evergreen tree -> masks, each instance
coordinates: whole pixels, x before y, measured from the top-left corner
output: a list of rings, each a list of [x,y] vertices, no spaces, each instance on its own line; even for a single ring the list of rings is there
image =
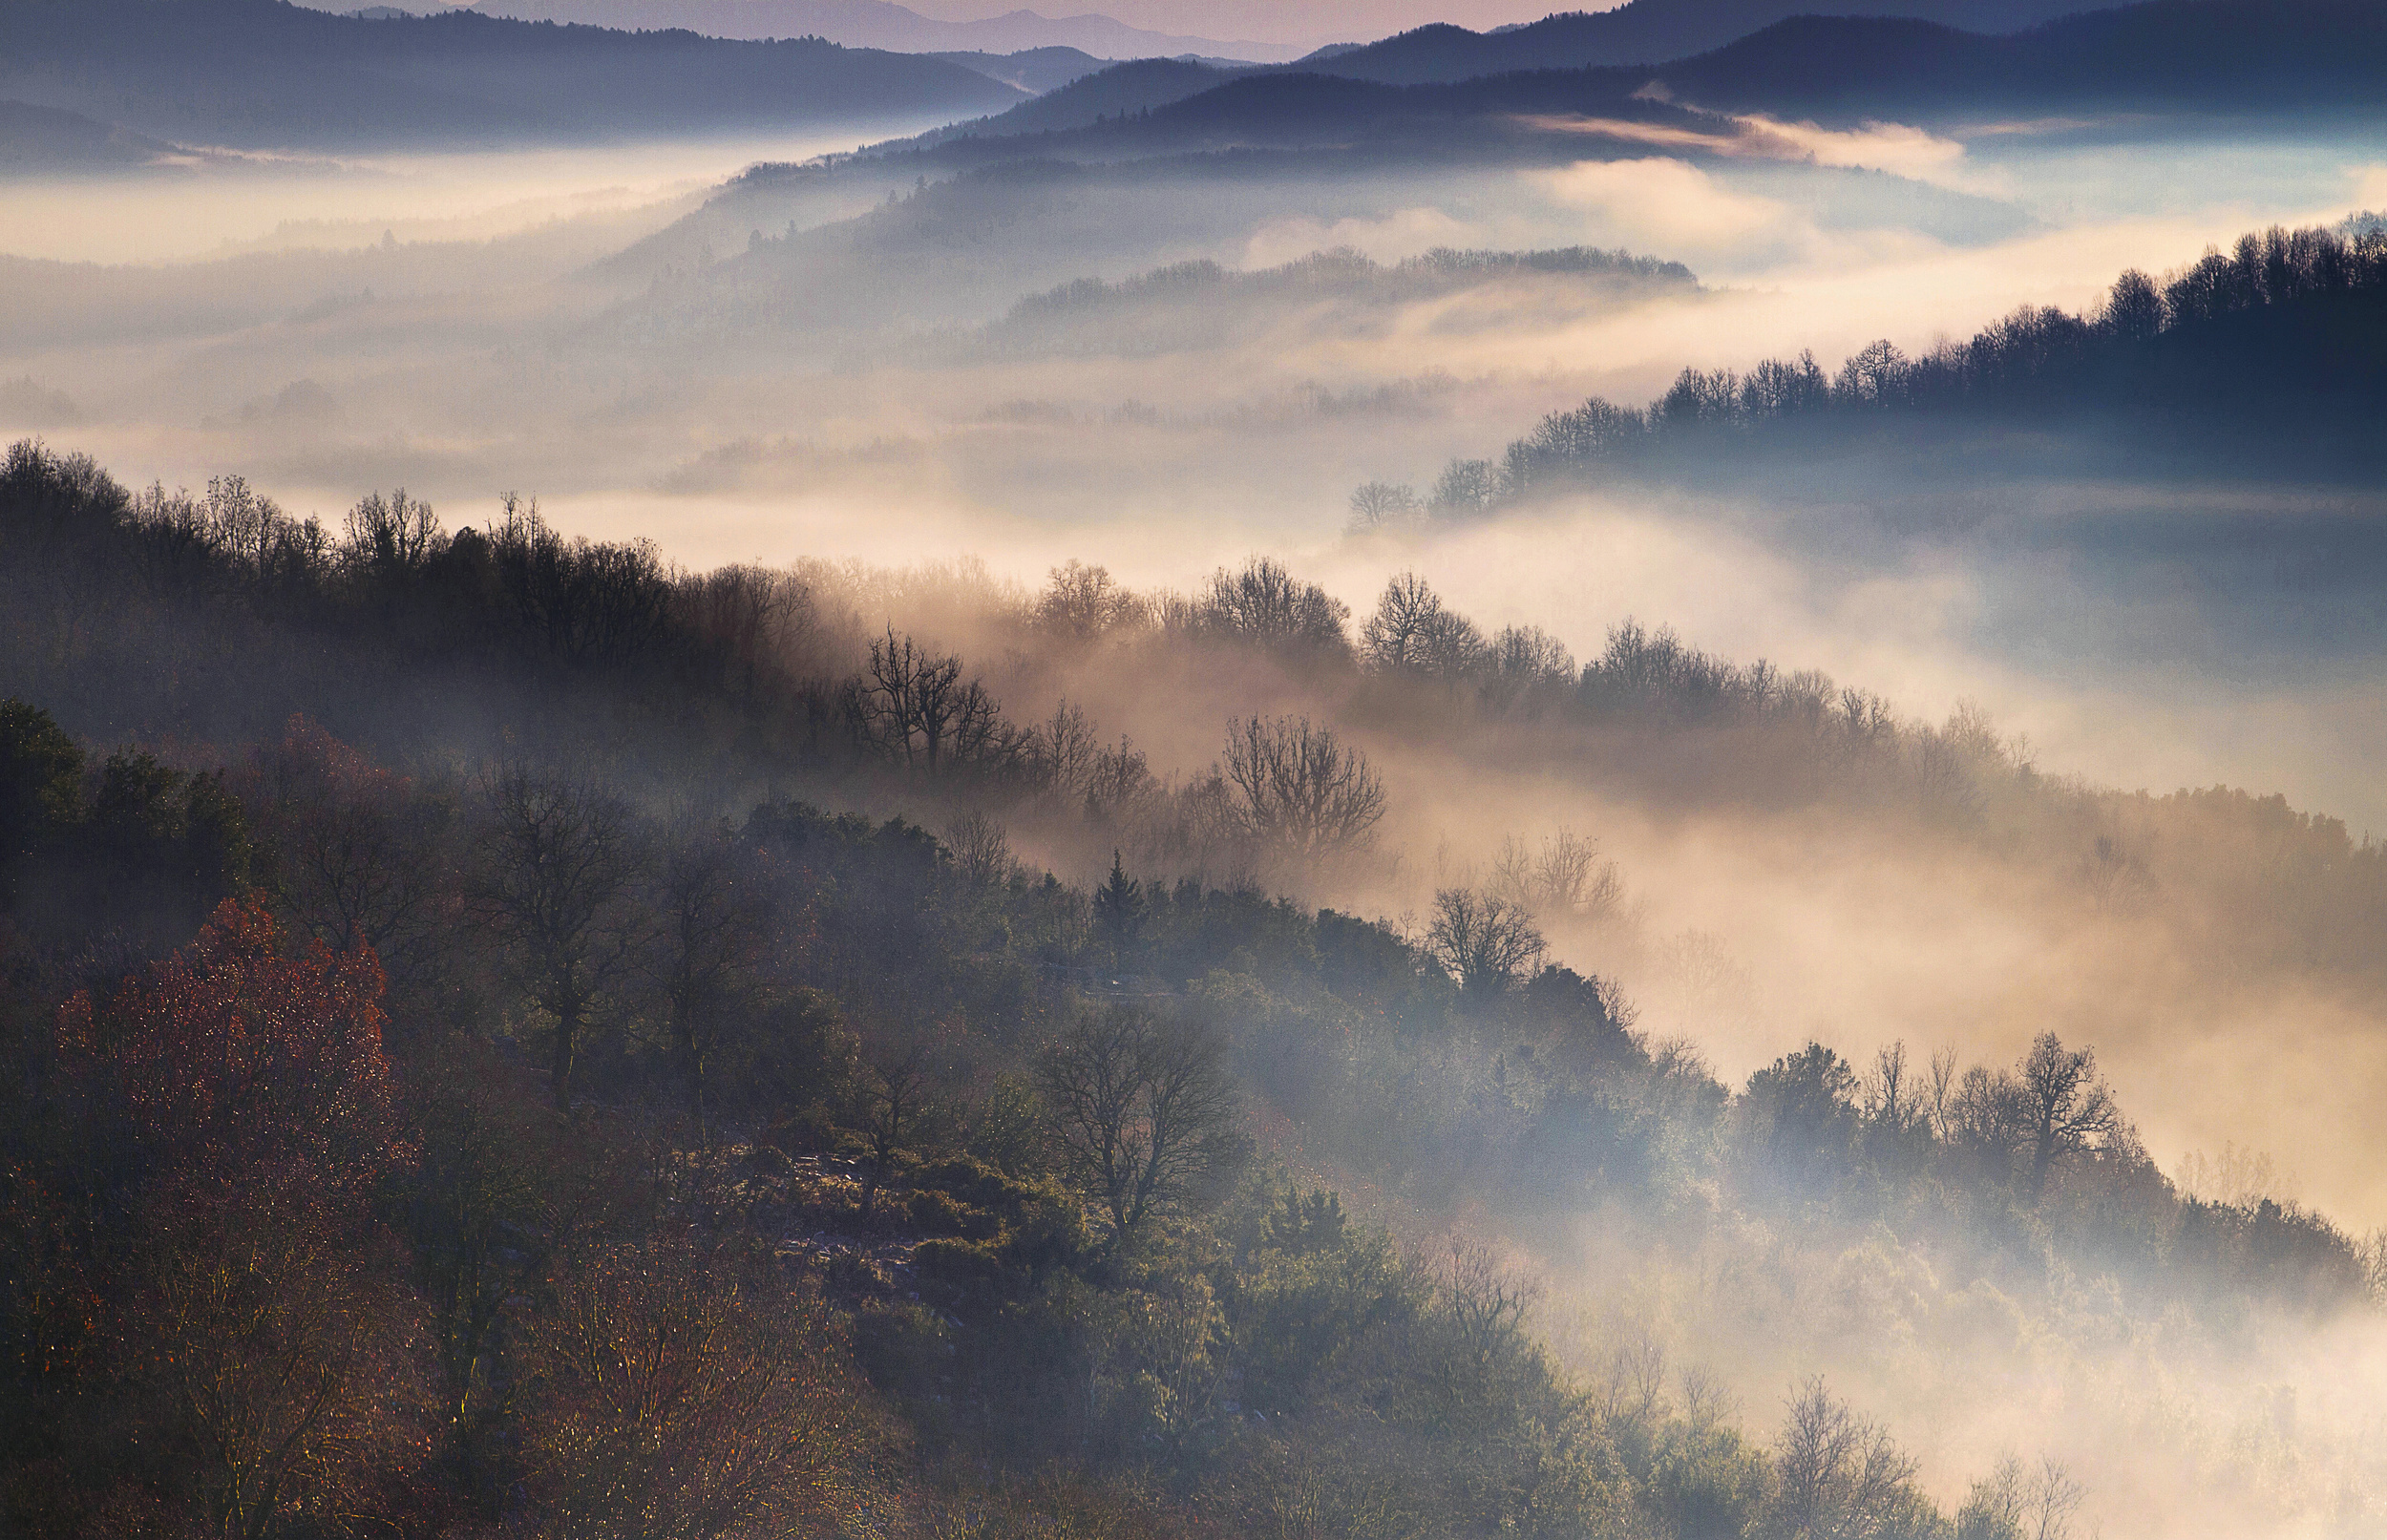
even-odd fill
[[[1118,850],[1114,850],[1113,865],[1106,884],[1094,894],[1092,908],[1095,933],[1100,942],[1109,950],[1114,967],[1124,969],[1148,917],[1148,904],[1140,883],[1126,876]]]

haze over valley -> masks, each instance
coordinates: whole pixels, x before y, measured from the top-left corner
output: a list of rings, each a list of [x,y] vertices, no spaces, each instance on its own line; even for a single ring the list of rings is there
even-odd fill
[[[2387,356],[2387,21],[2349,0],[1882,3],[1822,15],[1749,0],[1643,0],[1595,14],[1131,4],[1092,16],[761,0],[560,0],[348,14],[261,0],[22,0],[0,19],[0,1505],[26,1532],[819,1535],[2365,1536],[2387,1521],[2387,457],[2376,433]]]

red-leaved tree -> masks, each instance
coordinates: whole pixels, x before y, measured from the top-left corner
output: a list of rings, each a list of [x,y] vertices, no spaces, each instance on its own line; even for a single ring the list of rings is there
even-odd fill
[[[336,953],[319,941],[286,956],[275,918],[256,897],[224,902],[191,945],[99,1000],[81,993],[61,1009],[60,1054],[137,1150],[138,1180],[122,1197],[136,1224],[101,1311],[108,1408],[93,1421],[119,1439],[121,1475],[92,1518],[101,1529],[242,1536],[361,1533],[385,1521],[393,1480],[419,1464],[427,1441],[420,1313],[396,1239],[372,1215],[374,1184],[414,1156],[402,1132],[382,1044],[381,971],[370,947]]]
[[[294,1186],[351,1198],[410,1155],[394,1112],[391,1070],[383,1051],[382,972],[370,946],[335,952],[318,940],[294,957],[282,954],[280,926],[260,897],[225,900],[189,946],[97,1002],[85,991],[61,1008],[61,1055],[121,1098],[136,1137],[151,1149],[159,1174],[200,1196],[226,1199],[265,1187]]]

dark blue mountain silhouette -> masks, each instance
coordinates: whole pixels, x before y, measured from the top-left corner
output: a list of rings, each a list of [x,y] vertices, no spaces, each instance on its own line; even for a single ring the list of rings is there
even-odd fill
[[[234,146],[328,146],[650,137],[982,113],[1022,100],[1025,93],[945,60],[835,46],[816,39],[772,42],[721,41],[680,32],[638,33],[499,20],[464,11],[403,20],[364,20],[298,8],[279,0],[8,0],[0,6],[0,95],[88,115],[158,137]]]
[[[1428,25],[1364,46],[1323,51],[1286,68],[1400,84],[1455,81],[1493,74],[1607,65],[1652,64],[1706,53],[1792,17],[1827,10],[1830,14],[1913,19],[1987,34],[2013,32],[2078,12],[2103,9],[2114,0],[1634,0],[1612,11],[1561,12],[1529,25],[1482,33],[1446,24]]]
[[[1924,123],[2024,114],[2336,115],[2373,111],[2387,78],[2387,9],[2370,0],[2155,0],[2128,8],[2080,14],[2013,34],[1983,35],[1911,19],[1806,16],[1782,22],[1714,52],[1667,64],[1524,71],[1447,82],[1399,85],[1321,74],[1243,71],[1198,91],[1200,66],[1172,66],[1166,77],[1140,65],[1089,77],[1025,109],[886,152],[913,154],[933,143],[940,163],[973,166],[1020,157],[1111,157],[1246,148],[1360,147],[1376,153],[1545,157],[1590,146],[1577,128],[1550,121],[1574,116],[1740,136],[1743,126],[1718,114],[1754,111],[1837,121],[1887,116]],[[1097,102],[1121,104],[1097,124],[1090,110]]]

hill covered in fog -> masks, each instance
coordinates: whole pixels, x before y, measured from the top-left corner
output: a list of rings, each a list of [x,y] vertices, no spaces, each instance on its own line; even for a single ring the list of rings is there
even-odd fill
[[[1548,285],[1623,304],[1658,294],[1697,291],[1697,279],[1679,264],[1577,247],[1528,252],[1465,251],[1444,248],[1390,264],[1380,264],[1348,248],[1320,252],[1275,268],[1236,272],[1209,260],[1178,264],[1111,284],[1088,277],[1022,300],[978,333],[982,347],[997,353],[1072,353],[1141,356],[1229,347],[1272,327],[1300,322],[1306,329],[1330,335],[1376,329],[1391,322],[1403,306],[1489,287]]]
[[[687,32],[637,33],[502,20],[464,11],[411,19],[365,20],[299,8],[280,0],[20,0],[0,10],[0,95],[85,114],[147,135],[239,147],[395,147],[429,144],[566,141],[910,121],[1000,110],[1028,94],[945,60],[840,47],[815,38],[774,42],[720,41]]]

